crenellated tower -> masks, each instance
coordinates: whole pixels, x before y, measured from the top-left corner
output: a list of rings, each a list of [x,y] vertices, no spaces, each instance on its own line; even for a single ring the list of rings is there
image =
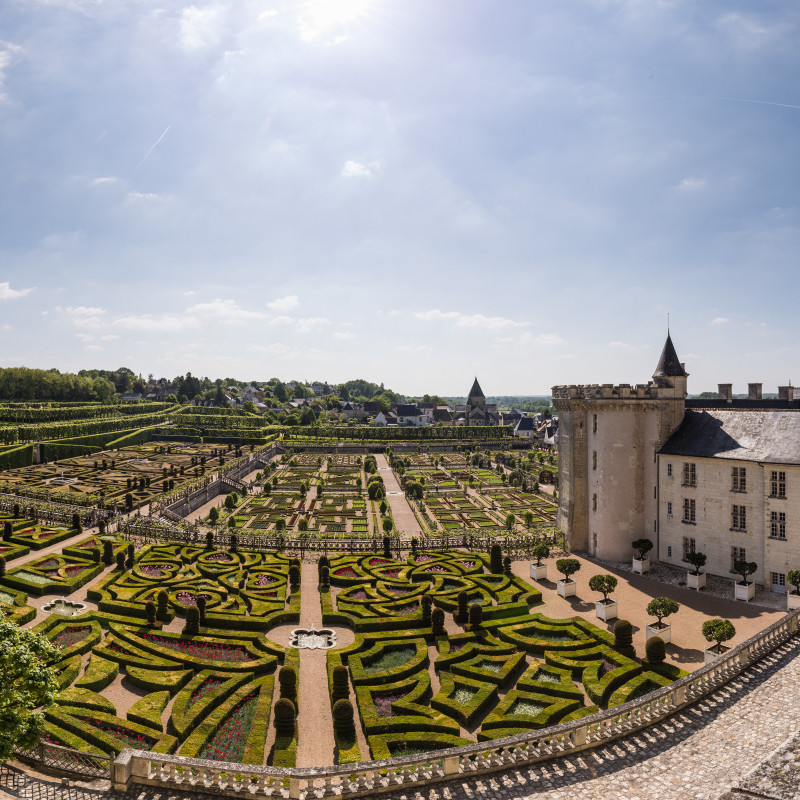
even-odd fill
[[[632,556],[631,541],[645,537],[655,540],[657,513],[657,467],[655,454],[683,420],[688,376],[668,333],[659,361],[651,381],[640,385],[620,384],[554,386],[552,390],[553,402],[559,417],[559,492],[558,525],[565,533],[571,549],[614,561],[626,561]]]

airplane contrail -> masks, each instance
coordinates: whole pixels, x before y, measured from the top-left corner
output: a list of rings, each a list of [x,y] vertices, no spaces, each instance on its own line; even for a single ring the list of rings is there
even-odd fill
[[[649,97],[646,96],[638,99],[675,99],[698,100],[708,100],[726,102],[733,102],[755,104],[765,105],[793,109],[800,110],[800,105],[795,105],[771,101],[767,101],[745,98],[710,96],[678,95],[654,95]]]
[[[138,170],[149,156],[163,139],[171,128],[171,123],[159,137],[155,142],[148,150],[137,165],[131,174],[131,178],[135,175]]]

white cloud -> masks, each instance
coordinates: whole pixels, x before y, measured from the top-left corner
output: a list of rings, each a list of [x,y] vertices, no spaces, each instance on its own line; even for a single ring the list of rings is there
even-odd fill
[[[688,177],[681,180],[676,187],[679,191],[696,191],[705,187],[707,183],[706,179],[697,177]]]
[[[9,324],[5,324],[2,326],[2,330],[5,331],[9,331],[13,330],[13,327]]]
[[[129,201],[141,203],[150,203],[162,200],[164,197],[157,193],[130,192],[126,195]]]
[[[4,91],[5,77],[5,72],[12,62],[13,58],[23,49],[18,45],[4,41],[0,41],[0,102],[4,101],[8,98]]]
[[[34,291],[36,287],[34,287],[18,290],[12,289],[9,282],[0,282],[0,300],[16,299],[25,296]]]
[[[102,347],[98,345],[92,344],[84,346],[84,350],[89,351],[98,351],[102,350]]]
[[[716,317],[708,324],[713,325],[721,325],[726,323],[729,322],[729,319],[724,317]]]
[[[502,317],[489,317],[481,314],[465,315],[458,312],[442,312],[439,308],[423,312],[415,312],[414,316],[418,319],[425,321],[454,321],[458,327],[463,327],[481,329],[489,331],[499,331],[514,328],[521,328],[530,326],[530,322],[521,322]]]
[[[67,315],[74,326],[84,328],[97,328],[104,324],[107,311],[100,307],[71,306],[66,308],[56,307],[56,311]]]
[[[108,334],[100,337],[101,341],[114,341],[119,339],[120,337],[118,335],[114,334]]]
[[[95,338],[90,334],[82,333],[78,333],[74,336],[80,341],[87,342],[91,342]]]
[[[341,177],[352,178],[367,178],[372,177],[380,171],[380,163],[376,161],[367,163],[347,160],[341,172]]]
[[[119,182],[119,178],[112,176],[104,176],[95,178],[91,182],[91,186],[106,186],[115,184]]]
[[[283,315],[276,317],[269,322],[273,325],[284,324],[291,324],[295,321],[293,317]]]
[[[354,339],[356,335],[351,331],[337,331],[333,333],[333,338],[339,340],[347,340]]]
[[[297,331],[303,333],[308,332],[312,330],[329,324],[330,322],[327,318],[317,317],[310,317],[308,318],[298,318],[296,321]]]
[[[190,315],[195,315],[212,318],[230,324],[240,324],[249,319],[258,319],[266,317],[263,313],[255,311],[248,311],[240,307],[234,300],[218,298],[212,301],[191,306],[185,311]]]
[[[627,351],[632,351],[649,349],[649,345],[635,345],[620,341],[614,341],[609,343],[609,347],[620,350]]]
[[[299,306],[299,297],[296,295],[288,295],[290,296],[283,297],[267,303],[267,307],[272,310],[285,313],[291,311]]]
[[[110,327],[149,332],[177,331],[189,328],[196,328],[200,326],[200,321],[194,316],[165,315],[155,316],[148,314],[141,315],[129,315],[114,319]]]
[[[183,9],[180,24],[180,41],[185,50],[194,50],[212,44],[218,40],[219,34],[219,27],[217,19],[219,15],[219,9],[212,7],[197,8],[193,5]]]

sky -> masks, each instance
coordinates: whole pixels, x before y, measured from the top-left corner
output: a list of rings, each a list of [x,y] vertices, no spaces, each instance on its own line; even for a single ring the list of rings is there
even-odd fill
[[[78,370],[127,366],[140,374],[340,381],[362,377],[406,394],[465,395],[476,374],[486,395],[547,393],[556,383],[646,383],[656,366],[668,326],[694,392],[761,381],[765,392],[800,378],[800,269],[800,7],[797,3],[667,0],[322,0],[161,3],[156,0],[4,0],[0,5],[0,365]]]

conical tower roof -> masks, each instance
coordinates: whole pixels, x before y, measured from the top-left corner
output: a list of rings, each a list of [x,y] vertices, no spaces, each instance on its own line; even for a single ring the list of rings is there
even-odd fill
[[[478,398],[485,399],[485,396],[480,386],[476,377],[473,384],[468,396],[468,401],[469,399]]]
[[[686,377],[686,373],[679,359],[669,334],[669,332],[658,363],[652,378],[665,377]]]

